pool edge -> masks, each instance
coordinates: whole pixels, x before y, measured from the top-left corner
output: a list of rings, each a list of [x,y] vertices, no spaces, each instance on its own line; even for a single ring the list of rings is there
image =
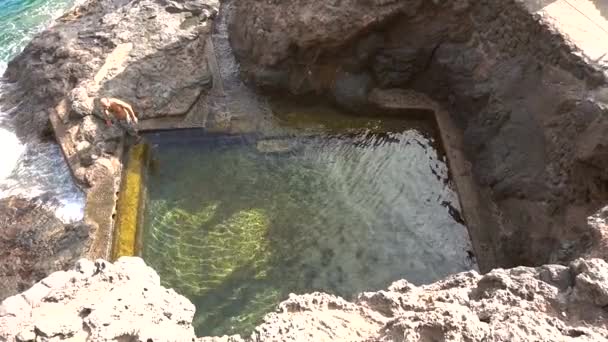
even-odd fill
[[[139,227],[142,218],[140,209],[144,198],[144,169],[146,165],[148,146],[147,144],[139,144],[130,148],[128,152],[128,158],[125,169],[116,208],[117,216],[114,232],[111,255],[111,259],[115,260],[122,256],[135,256],[139,252],[137,247],[138,241]]]

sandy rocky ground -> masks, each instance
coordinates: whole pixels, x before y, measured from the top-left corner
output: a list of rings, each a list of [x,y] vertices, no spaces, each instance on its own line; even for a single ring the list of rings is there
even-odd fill
[[[453,275],[433,284],[417,287],[404,280],[395,281],[387,290],[361,293],[353,303],[325,293],[294,295],[279,305],[249,337],[232,336],[198,338],[198,341],[421,341],[608,341],[608,264],[600,259],[577,259],[567,266],[549,265],[536,268],[522,267],[507,270],[497,269],[482,276],[473,271]],[[94,341],[197,341],[191,324],[195,308],[185,297],[161,286],[159,276],[138,257],[123,257],[113,264],[100,259],[94,262],[81,259],[73,270],[53,273],[23,293],[6,299],[0,306],[0,341],[81,341],[87,338]]]

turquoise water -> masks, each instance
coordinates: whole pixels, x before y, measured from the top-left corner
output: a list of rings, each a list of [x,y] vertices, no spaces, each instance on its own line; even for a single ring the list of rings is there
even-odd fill
[[[31,38],[46,27],[56,18],[62,14],[73,5],[74,0],[0,0],[0,75],[2,72],[7,62],[18,53],[19,53]]]
[[[5,151],[0,158],[0,197],[15,196],[30,198],[37,198],[41,204],[56,212],[57,215],[65,221],[73,221],[81,218],[84,204],[84,196],[75,186],[58,146],[52,143],[35,141],[23,142],[14,133],[10,118],[11,114],[19,115],[11,112],[12,108],[0,108],[0,144]],[[58,17],[73,5],[74,0],[0,0],[0,76],[4,73],[8,61],[20,52],[24,48],[34,35],[50,25],[54,19]],[[0,82],[0,97],[8,85]]]
[[[423,125],[393,118],[379,119],[341,115],[316,105],[303,108],[284,103],[274,119],[289,126],[281,131],[288,134],[277,138],[246,136],[209,135],[193,132],[160,133],[147,137],[151,144],[152,161],[147,177],[147,192],[142,243],[144,260],[160,274],[163,284],[188,297],[197,307],[194,324],[198,336],[236,334],[248,335],[261,320],[291,293],[323,291],[350,298],[361,291],[385,289],[391,282],[403,278],[418,284],[428,283],[453,273],[476,268],[469,256],[471,246],[466,228],[456,213],[459,206],[457,196],[450,184],[445,158],[436,150],[437,143]]]

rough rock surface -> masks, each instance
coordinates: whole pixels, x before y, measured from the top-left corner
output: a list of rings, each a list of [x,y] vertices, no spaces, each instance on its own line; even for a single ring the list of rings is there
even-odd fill
[[[0,306],[0,341],[85,341],[151,341],[193,341],[195,331],[191,325],[195,308],[188,300],[171,289],[166,289],[161,286],[159,276],[139,258],[123,257],[112,264],[100,259],[94,263],[82,258],[73,270],[56,272],[41,281],[23,293],[6,299]]]
[[[530,341],[608,341],[608,264],[600,259],[577,259],[568,266],[550,265],[534,268],[496,269],[482,276],[473,271],[454,275],[433,284],[417,287],[404,280],[397,281],[384,291],[362,293],[352,302],[324,293],[293,295],[279,305],[276,311],[268,314],[251,336],[201,337],[199,341],[213,342],[274,341]],[[191,324],[195,307],[183,297],[161,286],[158,275],[139,258],[123,257],[113,264],[100,260],[93,262],[81,259],[74,270],[54,273],[23,293],[6,299],[0,306],[0,341],[56,341],[89,339],[95,341],[193,341],[194,333]]]
[[[6,108],[13,108],[14,120],[21,137],[39,135],[49,128],[49,119],[76,178],[85,186],[94,186],[96,175],[103,171],[115,175],[120,169],[120,163],[114,160],[121,147],[122,128],[108,127],[103,123],[99,97],[117,97],[131,103],[140,119],[159,117],[186,115],[211,87],[212,77],[207,64],[207,53],[205,46],[211,27],[209,19],[217,13],[218,2],[214,0],[192,0],[182,1],[160,0],[131,1],[115,0],[90,0],[61,17],[55,25],[35,37],[20,55],[10,62],[4,76],[13,85],[0,102]]]
[[[75,255],[82,256],[81,249],[86,248],[85,255],[91,258],[108,257],[114,213],[122,166],[122,153],[125,141],[123,129],[116,125],[109,127],[105,126],[99,102],[99,97],[117,97],[131,103],[141,122],[149,118],[180,116],[205,109],[195,104],[204,100],[213,78],[207,64],[208,53],[207,44],[211,27],[211,18],[217,14],[218,0],[89,0],[65,14],[49,28],[32,39],[23,51],[9,63],[3,78],[9,83],[0,99],[0,108],[9,112],[20,139],[27,141],[53,134],[62,149],[73,175],[86,194],[85,221],[95,226],[96,231],[73,248]],[[21,221],[22,232],[33,235],[30,245],[40,247],[39,251],[35,250],[20,254],[3,248],[0,254],[0,264],[15,264],[27,285],[43,276],[42,269],[26,259],[53,254],[43,246],[56,244],[46,240],[61,238],[51,233],[61,230],[55,223],[49,223],[48,229],[39,224],[29,225]],[[19,246],[22,242],[5,236],[16,233],[0,231],[5,237],[5,246]],[[0,298],[16,290],[12,284],[4,293],[0,289]],[[57,267],[71,266],[67,257]],[[32,233],[41,229],[45,231],[41,236]],[[52,257],[46,262],[56,262]],[[29,272],[37,275],[30,278]],[[38,211],[30,214],[36,217]]]
[[[282,340],[287,341],[503,341],[603,341],[608,339],[606,319],[608,312],[603,304],[607,294],[605,284],[608,266],[602,259],[587,260],[579,259],[568,266],[550,265],[534,268],[520,267],[508,270],[496,269],[485,275],[470,272],[454,275],[431,285],[416,287],[404,280],[393,283],[387,291],[362,293],[353,304],[336,297],[320,293],[294,296],[280,304],[278,311],[267,316],[264,324],[258,327],[252,337],[254,341]]]
[[[0,200],[0,300],[25,290],[47,275],[55,271],[71,267],[79,259],[84,256],[89,236],[93,231],[90,226],[83,223],[65,225],[50,212],[36,205],[35,201],[12,197]],[[35,227],[45,227],[39,230]]]
[[[479,229],[493,232],[484,244],[495,250],[495,266],[538,265],[572,260],[578,256],[602,254],[602,235],[587,223],[587,219],[608,202],[608,175],[605,171],[608,149],[606,141],[608,126],[608,90],[602,65],[590,60],[543,14],[531,13],[522,3],[535,1],[467,1],[463,0],[441,1],[360,1],[356,0],[330,1],[299,0],[271,1],[240,0],[234,2],[234,13],[229,18],[232,45],[240,60],[244,75],[259,86],[287,90],[296,94],[317,93],[352,111],[365,111],[379,107],[374,94],[411,89],[427,94],[447,110],[462,133],[466,156],[471,165],[472,177],[488,203],[485,214],[492,221]],[[537,1],[539,7],[554,1]],[[485,252],[477,250],[481,263]]]

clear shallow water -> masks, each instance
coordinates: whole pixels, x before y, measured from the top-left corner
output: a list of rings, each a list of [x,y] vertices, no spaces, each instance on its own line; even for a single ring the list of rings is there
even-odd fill
[[[65,221],[74,221],[82,218],[84,205],[84,196],[72,181],[69,170],[63,159],[60,149],[56,144],[45,142],[34,142],[23,143],[14,134],[10,121],[10,108],[0,108],[0,144],[5,152],[0,157],[0,198],[15,195],[28,198],[36,197],[41,204],[56,212],[58,216]],[[51,24],[53,20],[62,14],[74,4],[74,0],[0,0],[0,75],[4,73],[8,61],[23,49],[33,36]],[[8,85],[2,83],[0,78],[0,98]],[[15,115],[20,113],[11,113]]]
[[[142,253],[147,263],[158,271],[164,284],[187,296],[198,307],[194,322],[198,335],[249,334],[262,318],[291,292],[302,293],[320,290],[348,297],[365,290],[378,290],[401,278],[420,284],[434,281],[447,275],[476,267],[468,256],[471,246],[466,228],[450,214],[450,207],[458,208],[457,196],[449,184],[447,167],[442,157],[438,156],[431,138],[403,121],[391,131],[381,129],[385,121],[361,118],[342,123],[348,127],[337,127],[334,120],[312,120],[309,115],[298,116],[295,112],[284,111],[276,120],[306,134],[288,138],[257,140],[251,137],[233,136],[185,137],[184,132],[149,138],[152,142],[152,164],[147,179],[148,195],[146,201]],[[353,121],[366,128],[354,129]]]

